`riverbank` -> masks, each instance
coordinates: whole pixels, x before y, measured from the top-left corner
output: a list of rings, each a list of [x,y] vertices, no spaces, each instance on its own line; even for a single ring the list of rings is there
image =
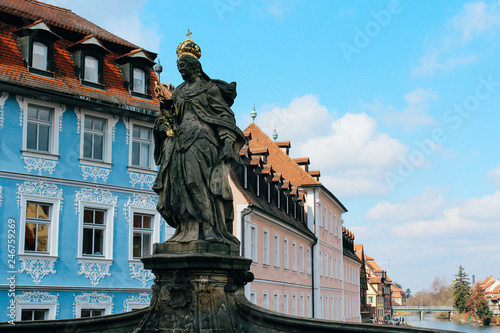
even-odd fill
[[[426,314],[423,321],[420,321],[420,318],[418,314],[412,314],[405,316],[405,321],[409,324],[415,327],[421,327],[448,330],[462,332],[472,333],[476,333],[479,331],[491,333],[500,333],[500,326],[486,326],[474,324],[466,321],[463,322],[446,319],[441,319],[435,318],[435,316],[431,314]]]

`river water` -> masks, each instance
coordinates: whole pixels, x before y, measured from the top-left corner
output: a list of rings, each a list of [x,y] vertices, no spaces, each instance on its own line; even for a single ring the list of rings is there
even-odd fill
[[[479,331],[487,333],[500,333],[500,326],[485,326],[470,324],[462,324],[447,320],[436,319],[432,313],[426,313],[423,321],[420,321],[418,314],[414,315],[409,315],[405,316],[405,320],[407,323],[417,327],[423,327],[439,329],[455,331],[462,332],[469,332],[478,333]]]

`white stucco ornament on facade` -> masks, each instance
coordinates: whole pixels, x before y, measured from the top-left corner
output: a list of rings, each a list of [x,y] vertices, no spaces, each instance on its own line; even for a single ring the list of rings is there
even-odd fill
[[[54,265],[57,259],[58,258],[44,257],[20,256],[19,260],[21,263],[21,269],[17,272],[21,273],[25,272],[32,277],[34,283],[39,284],[46,275],[51,274],[56,274],[56,271],[54,269]]]
[[[85,259],[79,259],[78,262],[80,265],[80,269],[77,275],[83,275],[87,278],[94,287],[98,285],[103,278],[107,276],[112,276],[109,272],[110,268],[112,264],[112,261],[108,261]]]
[[[80,165],[80,167],[82,171],[82,176],[84,180],[87,180],[87,178],[92,178],[93,182],[97,182],[97,179],[102,179],[103,182],[106,182],[112,169],[99,167],[96,166]]]
[[[25,163],[25,168],[30,174],[32,170],[38,171],[38,175],[42,175],[42,172],[47,172],[51,175],[53,173],[58,162],[57,160],[48,159],[25,156],[21,156]]]
[[[0,97],[0,128],[1,130],[4,126],[5,114],[4,108],[5,102],[7,99],[9,95],[9,93],[5,91],[2,91]]]
[[[75,317],[80,317],[80,311],[82,308],[91,307],[96,304],[105,309],[105,315],[112,314],[113,310],[113,296],[109,295],[106,293],[99,293],[96,291],[90,292],[92,293],[83,292],[79,295],[74,295],[75,300],[73,304],[73,313]]]
[[[42,180],[38,180],[36,181],[26,181],[21,184],[17,184],[18,189],[17,196],[17,201],[19,208],[21,205],[21,196],[24,195],[36,196],[41,197],[57,199],[61,200],[61,211],[62,209],[63,193],[62,189],[59,189],[56,185],[48,183]]]
[[[133,295],[129,296],[123,303],[124,309],[124,311],[131,311],[133,308],[138,307],[142,307],[141,304],[145,307],[149,305],[151,301],[151,293],[143,292],[144,293],[139,293],[137,296]]]
[[[146,287],[147,282],[153,280],[155,276],[154,275],[151,270],[148,270],[144,269],[144,267],[143,263],[139,262],[135,263],[136,262],[130,262],[129,264],[130,270],[130,274],[132,279],[135,279],[141,282],[143,287]]]

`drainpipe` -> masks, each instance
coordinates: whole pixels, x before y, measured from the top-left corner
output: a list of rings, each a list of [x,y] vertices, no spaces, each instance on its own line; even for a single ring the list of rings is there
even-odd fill
[[[245,217],[253,212],[254,206],[253,204],[249,204],[246,208],[242,210],[241,215],[241,247],[242,245],[241,252],[241,256],[244,257],[245,257]]]

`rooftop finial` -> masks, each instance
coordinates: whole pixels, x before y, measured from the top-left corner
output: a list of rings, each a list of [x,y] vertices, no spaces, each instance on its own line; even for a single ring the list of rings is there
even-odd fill
[[[159,82],[161,83],[160,75],[163,70],[163,68],[161,64],[160,63],[160,59],[158,59],[158,62],[154,69],[155,69],[156,74],[157,72]]]
[[[257,115],[257,111],[255,110],[255,106],[254,104],[253,109],[250,114],[252,118],[253,123],[254,122]]]
[[[277,138],[278,138],[278,134],[276,128],[275,128],[272,135],[274,141],[276,142]]]
[[[191,39],[191,37],[190,37],[192,33],[190,30],[191,29],[188,29],[188,33],[185,35],[189,38],[187,39]]]

